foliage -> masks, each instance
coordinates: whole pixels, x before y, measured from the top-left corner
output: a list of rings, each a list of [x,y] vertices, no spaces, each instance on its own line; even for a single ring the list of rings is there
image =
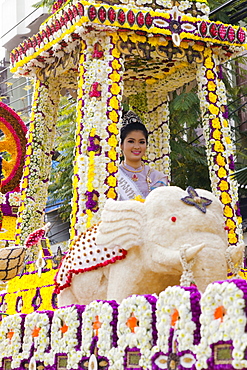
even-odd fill
[[[232,0],[231,2],[224,0],[208,0],[212,15],[210,17],[211,20],[216,21],[220,21],[224,23],[231,24],[237,24],[241,20],[243,21],[247,19],[246,6],[246,0]],[[217,9],[220,8],[218,12],[214,13],[213,9],[214,10]],[[225,4],[225,5],[228,5],[224,7],[221,6]]]
[[[48,207],[57,203],[62,204],[59,210],[59,214],[64,221],[68,221],[71,211],[72,187],[73,166],[73,162],[75,142],[74,136],[75,136],[76,113],[75,104],[75,100],[64,97],[61,100],[58,121],[54,152],[55,153],[54,157],[56,158],[53,162],[49,190]]]
[[[186,85],[181,93],[178,96],[178,91],[174,91],[170,106],[170,120],[171,142],[171,157],[172,179],[172,185],[175,185],[185,189],[189,185],[195,188],[201,188],[210,189],[210,183],[207,162],[203,140],[202,133],[198,135],[198,127],[200,127],[201,121],[199,104],[199,100],[195,89],[194,89],[186,93]]]
[[[48,11],[51,11],[53,4],[57,1],[55,0],[41,0],[39,1],[32,6],[36,8],[42,7],[46,7],[50,10]]]

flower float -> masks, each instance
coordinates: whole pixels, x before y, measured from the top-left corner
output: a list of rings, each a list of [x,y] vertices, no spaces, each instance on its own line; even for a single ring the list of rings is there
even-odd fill
[[[246,49],[246,32],[245,28],[210,21],[207,1],[138,0],[131,2],[120,0],[113,3],[75,0],[58,1],[54,4],[53,13],[41,26],[37,34],[30,36],[11,52],[11,71],[17,76],[37,77],[34,94],[32,113],[21,191],[22,201],[18,218],[16,240],[22,245],[28,234],[40,226],[45,205],[55,131],[55,125],[60,89],[77,89],[77,120],[71,224],[71,246],[79,234],[98,222],[106,199],[117,199],[118,165],[119,152],[118,145],[119,130],[121,123],[121,103],[124,96],[135,108],[141,111],[150,131],[150,146],[147,160],[170,176],[169,114],[168,103],[168,93],[197,78],[202,117],[212,189],[223,204],[229,244],[236,245],[242,242],[241,219],[238,208],[237,185],[229,176],[233,168],[233,151],[226,107],[226,92],[221,78],[220,65],[231,57],[235,57]],[[146,97],[134,106],[136,95]],[[37,173],[36,168],[41,168],[41,175]]]

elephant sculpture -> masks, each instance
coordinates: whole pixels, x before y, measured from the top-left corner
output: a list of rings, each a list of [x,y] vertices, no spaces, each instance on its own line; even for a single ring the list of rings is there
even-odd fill
[[[101,223],[79,236],[65,257],[56,278],[58,298],[58,305],[62,306],[70,304],[87,304],[96,299],[121,301],[131,294],[158,294],[169,285],[178,285],[183,271],[181,255],[181,250],[185,251],[186,261],[194,260],[192,271],[198,288],[203,291],[211,281],[227,279],[227,270],[226,251],[228,247],[227,238],[227,232],[224,226],[222,204],[211,192],[200,189],[195,190],[190,187],[185,191],[178,187],[169,186],[154,189],[143,202],[133,200],[121,201],[107,200],[102,215]],[[242,257],[242,246],[231,250],[231,256],[235,262]]]

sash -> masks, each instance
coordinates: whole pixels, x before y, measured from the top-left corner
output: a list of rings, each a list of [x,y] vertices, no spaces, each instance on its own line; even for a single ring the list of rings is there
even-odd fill
[[[143,198],[144,198],[143,194],[141,192],[138,188],[133,180],[128,176],[125,173],[122,169],[123,168],[119,167],[119,172],[120,176],[118,182],[118,192],[120,197],[121,195],[121,200],[128,200],[136,198],[134,197],[139,195]]]

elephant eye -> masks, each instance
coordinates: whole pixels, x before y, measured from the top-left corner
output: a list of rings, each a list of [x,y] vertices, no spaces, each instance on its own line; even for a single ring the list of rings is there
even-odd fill
[[[172,222],[176,222],[177,218],[174,216],[172,216],[171,219]]]

